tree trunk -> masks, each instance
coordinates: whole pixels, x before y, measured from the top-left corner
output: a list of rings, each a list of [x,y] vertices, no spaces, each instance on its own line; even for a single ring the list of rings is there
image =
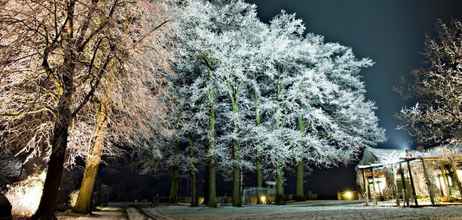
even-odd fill
[[[177,203],[178,201],[178,196],[177,198],[179,187],[179,170],[177,166],[173,166],[170,168],[171,182],[169,196],[169,202],[172,203]]]
[[[261,154],[260,150],[260,146],[257,146],[256,161],[255,167],[256,171],[257,192],[257,204],[261,204],[264,202],[260,199],[262,198],[261,191],[262,187],[263,189],[263,177],[261,160],[260,156]],[[260,126],[261,122],[260,105],[258,95],[255,91],[255,100],[256,122],[256,126]]]
[[[303,159],[299,161],[298,161],[296,165],[296,199],[300,201],[304,200],[304,163]],[[299,131],[301,134],[303,136],[305,132],[305,124],[303,116],[304,115],[300,115],[298,119],[298,127]]]
[[[283,169],[282,165],[280,165],[278,164],[276,168],[276,188],[275,203],[279,205],[282,204],[283,204],[284,190],[284,178]]]
[[[48,167],[42,195],[38,209],[32,218],[33,219],[55,219],[54,213],[56,206],[56,202],[58,195],[59,187],[61,183],[62,176],[66,149],[67,145],[68,131],[68,127],[70,124],[70,118],[60,117],[59,121],[58,121],[53,130],[54,134],[51,140],[52,148],[52,152],[50,156],[50,160],[48,162]]]
[[[197,188],[197,173],[195,171],[191,171],[191,206],[194,207],[198,206],[199,205],[198,201]]]
[[[53,129],[53,133],[50,139],[51,150],[52,150],[48,163],[47,173],[45,180],[44,187],[39,206],[36,212],[32,217],[32,219],[56,219],[54,213],[63,172],[65,156],[68,142],[69,127],[73,119],[71,108],[72,104],[72,99],[74,88],[74,83],[73,79],[75,70],[74,55],[72,49],[65,49],[64,52],[63,71],[61,75],[62,79],[62,95],[60,96],[56,111],[56,118]],[[73,11],[72,5],[69,10]]]
[[[216,145],[215,141],[216,131],[215,125],[216,127],[216,115],[215,102],[216,96],[215,91],[213,87],[209,87],[207,94],[208,96],[209,114],[208,137],[208,150],[207,154],[208,160],[208,201],[207,205],[210,207],[217,207],[216,188],[216,172],[215,149]],[[208,66],[208,79],[212,81],[212,75],[211,66],[208,60],[206,58],[205,60]]]
[[[260,190],[261,190],[263,186],[263,182],[262,167],[260,159],[257,158],[256,163],[256,172],[257,190],[257,204],[261,204],[264,202],[260,200],[262,196]]]
[[[216,160],[212,159],[209,161],[208,168],[208,201],[207,205],[210,207],[217,207],[216,187],[216,172],[215,161]]]
[[[194,207],[198,206],[199,205],[197,189],[197,169],[196,162],[191,162],[191,166],[189,167],[190,171],[191,185],[191,206]],[[193,144],[192,137],[190,137],[188,138],[189,150],[189,157],[192,158],[197,158],[197,156],[193,148]]]
[[[204,183],[202,187],[202,188],[204,195],[204,204],[208,204],[209,199],[208,201],[209,195],[208,197],[209,191],[209,176],[208,172],[209,172],[208,166],[209,168],[208,161],[206,167],[206,168],[204,172]]]
[[[296,166],[296,199],[300,201],[304,200],[304,165],[303,161],[299,161]]]
[[[240,207],[242,206],[241,199],[241,172],[240,167],[236,166],[233,169],[233,190],[232,205],[236,207]]]
[[[233,169],[233,184],[232,201],[232,205],[238,207],[242,206],[241,199],[241,178],[240,157],[240,147],[238,141],[239,140],[234,140],[233,146],[232,149]],[[232,111],[234,114],[238,114],[239,110],[238,106],[237,95],[233,93],[233,97],[231,97],[232,101]],[[236,116],[234,123],[234,129],[233,133],[237,136],[239,130],[238,125],[238,121],[236,121],[240,119]]]
[[[73,209],[74,212],[87,214],[92,212],[91,207],[94,186],[95,182],[98,172],[102,154],[104,146],[104,142],[108,119],[109,105],[107,97],[103,97],[99,106],[96,117],[96,121],[95,138],[93,142],[86,160],[86,164],[83,178],[81,184],[80,189],[77,200],[76,205]]]

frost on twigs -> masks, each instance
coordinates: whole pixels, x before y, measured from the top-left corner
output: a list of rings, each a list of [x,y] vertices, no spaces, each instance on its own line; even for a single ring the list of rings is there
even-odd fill
[[[413,98],[418,102],[413,106],[402,109],[399,115],[401,122],[400,128],[407,130],[410,134],[416,137],[418,143],[429,146],[437,144],[452,144],[460,146],[462,139],[462,128],[460,122],[462,118],[462,110],[461,106],[462,100],[462,42],[462,25],[461,21],[455,21],[446,25],[440,21],[439,26],[438,34],[434,39],[427,37],[424,57],[428,64],[424,67],[413,71],[413,80],[409,82],[407,90],[416,95]]]
[[[218,158],[219,166],[226,170],[237,165],[250,169],[254,168],[255,160],[263,160],[266,170],[274,170],[275,165],[288,164],[303,160],[314,166],[329,166],[346,162],[357,156],[364,147],[373,146],[385,140],[384,130],[378,127],[378,119],[374,112],[376,108],[374,103],[366,99],[366,89],[360,74],[361,70],[374,65],[370,59],[359,59],[354,56],[352,49],[336,43],[326,43],[321,35],[307,33],[303,22],[294,15],[283,11],[268,24],[261,22],[257,16],[256,6],[242,1],[213,1],[189,0],[180,6],[174,28],[177,40],[175,65],[176,77],[172,78],[170,84],[175,103],[176,139],[192,139],[189,145],[183,141],[183,146],[207,152],[206,155]],[[184,157],[177,157],[170,160],[180,164]],[[212,124],[216,130],[209,130]],[[210,150],[210,144],[217,147]]]

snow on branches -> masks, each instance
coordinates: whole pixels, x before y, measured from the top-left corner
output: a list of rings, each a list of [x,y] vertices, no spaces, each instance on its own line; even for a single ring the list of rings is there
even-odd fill
[[[425,58],[428,65],[420,69],[413,71],[414,80],[410,89],[415,91],[415,97],[418,103],[414,106],[403,109],[399,117],[402,122],[401,128],[405,129],[412,135],[416,137],[419,143],[427,145],[431,145],[445,143],[460,144],[462,139],[461,132],[461,126],[462,114],[461,110],[462,98],[462,21],[455,21],[449,24],[439,23],[439,31],[437,37],[433,39],[428,37],[426,43]]]
[[[175,25],[178,43],[176,53],[177,54],[175,69],[178,75],[171,85],[175,94],[182,103],[180,111],[187,112],[188,120],[184,120],[179,129],[184,129],[195,134],[202,142],[201,146],[208,148],[213,144],[213,149],[207,152],[220,159],[220,166],[229,167],[238,164],[242,166],[252,168],[257,157],[264,159],[264,165],[270,168],[280,163],[287,164],[293,161],[306,160],[318,166],[330,165],[350,160],[364,147],[374,145],[385,140],[384,130],[378,127],[378,120],[374,112],[375,104],[367,100],[365,96],[366,91],[360,75],[361,70],[374,64],[368,59],[357,59],[350,48],[334,43],[325,43],[322,36],[310,33],[306,34],[302,20],[283,11],[267,25],[258,19],[255,6],[238,0],[228,2],[222,1],[211,2],[190,0],[183,2],[179,9],[179,15]]]

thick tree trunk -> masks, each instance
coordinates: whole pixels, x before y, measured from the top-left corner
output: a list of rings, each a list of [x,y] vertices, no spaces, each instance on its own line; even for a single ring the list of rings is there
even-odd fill
[[[98,173],[99,167],[104,146],[104,141],[106,133],[108,119],[109,105],[107,97],[103,97],[99,106],[96,117],[96,125],[94,141],[87,157],[85,169],[83,178],[81,184],[80,189],[75,207],[73,209],[74,212],[87,214],[92,212],[92,200],[95,181]]]
[[[191,206],[194,207],[195,207],[199,205],[198,201],[197,186],[197,173],[195,171],[191,171],[190,176],[191,174]]]
[[[72,98],[74,90],[74,73],[75,69],[74,56],[72,49],[65,49],[64,52],[63,71],[61,75],[62,77],[62,92],[56,110],[56,119],[54,123],[53,132],[50,142],[52,152],[49,158],[47,172],[45,180],[44,187],[39,206],[36,212],[32,217],[32,219],[56,219],[54,212],[56,208],[57,199],[63,173],[64,163],[68,140],[69,128],[73,119],[71,108],[72,104]],[[73,6],[72,4],[69,10],[73,12]]]
[[[49,162],[42,196],[40,201],[39,208],[31,219],[55,219],[54,212],[55,211],[59,188],[61,182],[63,171],[64,162],[67,144],[68,132],[68,128],[70,124],[70,117],[60,116],[58,121],[53,129],[54,133],[51,141],[52,147],[52,151]]]
[[[178,201],[178,196],[177,198],[179,187],[179,170],[177,166],[172,166],[170,169],[170,173],[171,177],[170,181],[171,181],[169,196],[169,202],[172,203],[177,203]]]
[[[282,165],[280,165],[278,164],[276,168],[276,188],[275,203],[279,205],[284,203],[283,199],[284,195],[284,178],[283,169]]]
[[[232,204],[233,206],[240,207],[242,206],[241,199],[241,172],[240,167],[235,166],[233,169],[233,189]]]
[[[303,161],[299,161],[296,166],[296,199],[300,201],[304,200],[304,165]]]

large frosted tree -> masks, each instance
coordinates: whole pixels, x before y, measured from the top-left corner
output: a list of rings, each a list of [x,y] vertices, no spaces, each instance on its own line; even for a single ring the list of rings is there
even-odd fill
[[[281,203],[283,195],[284,170],[287,165],[297,164],[298,169],[298,195],[303,198],[303,169],[306,163],[315,166],[327,166],[345,162],[357,155],[363,147],[373,145],[384,140],[384,130],[378,127],[378,120],[374,113],[374,104],[365,98],[365,87],[359,75],[360,70],[373,64],[369,59],[357,59],[353,54],[351,49],[335,43],[325,43],[321,36],[305,33],[304,23],[293,15],[283,12],[266,25],[256,18],[255,6],[239,1],[219,1],[212,3],[204,1],[187,1],[181,9],[183,14],[177,22],[177,30],[179,37],[177,71],[181,78],[186,78],[191,80],[178,87],[188,96],[187,100],[197,107],[193,114],[201,123],[194,123],[198,131],[208,128],[209,150],[214,148],[214,158],[223,158],[220,167],[233,167],[233,205],[240,205],[241,171],[243,167],[255,168],[257,175],[257,186],[261,188],[263,180],[263,170],[276,178],[276,200]],[[213,189],[213,182],[209,189]]]

